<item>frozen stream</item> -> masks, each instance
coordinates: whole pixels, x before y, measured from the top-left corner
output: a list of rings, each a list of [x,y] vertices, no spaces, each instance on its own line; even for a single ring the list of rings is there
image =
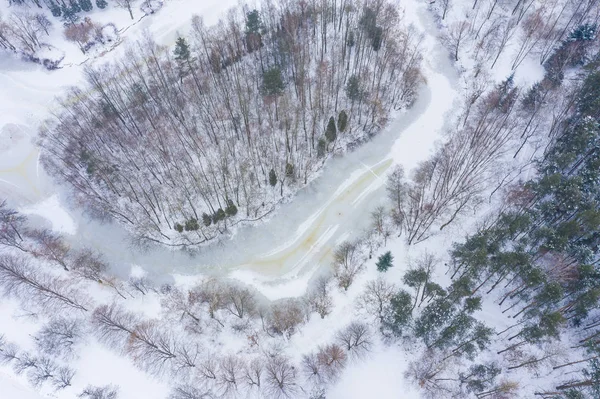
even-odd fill
[[[33,67],[23,72],[24,63],[0,59],[0,197],[9,197],[10,205],[55,218],[60,214],[56,209],[49,216],[47,206],[35,206],[56,195],[75,223],[78,232],[70,238],[75,245],[86,245],[101,251],[115,266],[115,272],[123,276],[129,275],[131,264],[142,266],[153,278],[162,279],[172,274],[192,275],[201,272],[230,275],[256,284],[267,297],[277,297],[281,292],[289,296],[302,294],[313,271],[328,263],[334,246],[345,239],[355,237],[368,225],[372,209],[386,199],[384,189],[386,174],[394,164],[402,164],[407,171],[429,156],[456,97],[458,78],[448,60],[447,54],[433,34],[438,31],[423,6],[407,2],[407,19],[415,22],[418,28],[425,33],[423,70],[427,85],[420,90],[418,99],[411,109],[398,114],[388,127],[372,140],[347,155],[329,160],[319,177],[299,192],[293,200],[279,207],[269,219],[256,225],[241,227],[232,239],[226,239],[201,249],[193,256],[186,252],[153,246],[141,249],[131,246],[129,236],[120,225],[102,223],[86,218],[65,201],[66,196],[62,189],[55,186],[38,165],[38,151],[31,143],[40,120],[45,116],[53,97],[61,92],[64,85],[78,81],[81,72],[75,68],[49,73]],[[172,41],[175,29],[164,30],[164,21],[156,29],[163,41]],[[54,228],[61,227],[59,216]]]

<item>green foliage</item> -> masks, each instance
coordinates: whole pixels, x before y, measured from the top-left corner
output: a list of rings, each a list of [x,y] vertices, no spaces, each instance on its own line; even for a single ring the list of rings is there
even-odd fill
[[[222,208],[219,208],[213,215],[212,217],[214,225],[221,221],[225,220],[226,216],[227,216],[225,212]]]
[[[93,6],[91,0],[79,0],[79,5],[82,11],[88,12],[92,10],[93,8]]]
[[[381,47],[383,38],[383,29],[380,27],[376,27],[373,33],[373,35],[371,39],[371,44],[374,51],[379,51]]]
[[[271,169],[269,173],[269,183],[272,187],[276,186],[276,185],[278,181],[276,173],[274,169]]]
[[[237,214],[238,210],[236,206],[232,200],[227,200],[227,206],[225,210],[226,215],[230,217],[233,216],[234,216]]]
[[[389,312],[387,313],[383,323],[384,324],[383,328],[391,331],[396,336],[401,336],[406,328],[409,326],[412,320],[412,298],[410,294],[404,290],[401,290],[393,296],[390,302]]]
[[[493,363],[486,364],[480,364],[471,366],[467,372],[459,373],[459,380],[462,386],[464,384],[467,392],[476,394],[490,389],[494,384],[495,379],[501,372],[501,368]]]
[[[343,110],[339,113],[338,120],[338,129],[340,132],[344,132],[346,130],[348,122],[348,116],[345,110]]]
[[[209,227],[212,223],[212,218],[209,214],[205,213],[202,214],[202,218],[203,224],[207,227]]]
[[[262,22],[260,16],[260,14],[258,10],[255,9],[247,13],[246,18],[246,33],[250,33],[257,34],[260,32],[262,26]]]
[[[106,0],[96,0],[96,6],[101,9],[104,9],[108,4]]]
[[[287,163],[286,166],[285,171],[286,177],[291,178],[295,177],[294,176],[294,165],[290,163]]]
[[[186,40],[182,37],[178,37],[176,41],[175,50],[174,49],[175,60],[180,61],[188,61],[190,58],[190,54],[189,45],[188,45]]]
[[[268,96],[276,96],[284,92],[285,86],[281,70],[277,67],[272,67],[264,72],[263,76],[262,91],[263,95]]]
[[[48,2],[48,6],[53,16],[58,18],[59,17],[62,15],[62,10],[61,8],[56,2],[52,1],[49,4]]]
[[[63,3],[60,8],[62,16],[63,21],[67,24],[73,24],[80,18],[77,14],[80,10],[78,3],[73,3],[77,6],[73,7],[72,5],[68,5],[64,3]]]
[[[184,226],[179,223],[175,223],[174,228],[177,232],[182,233],[184,229]]]
[[[326,130],[325,135],[326,139],[330,142],[332,142],[336,140],[337,136],[337,131],[334,118],[330,117]]]
[[[585,116],[591,116],[597,118],[600,116],[600,71],[589,74],[584,82],[578,102],[578,107],[581,114]]]
[[[326,152],[327,144],[326,140],[322,137],[320,138],[319,139],[317,145],[317,156],[320,158],[324,157]]]
[[[346,93],[348,98],[353,102],[360,100],[362,97],[362,91],[359,78],[355,75],[353,75],[348,78],[348,81],[346,87]]]
[[[195,231],[199,229],[198,219],[192,218],[185,222],[185,231]]]
[[[384,272],[388,270],[389,268],[393,266],[393,257],[390,251],[387,251],[387,252],[380,256],[379,257],[377,263],[376,262],[377,270],[380,272]]]

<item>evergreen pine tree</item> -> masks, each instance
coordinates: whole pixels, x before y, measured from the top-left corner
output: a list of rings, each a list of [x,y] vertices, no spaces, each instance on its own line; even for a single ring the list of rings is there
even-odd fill
[[[317,156],[320,158],[324,156],[326,156],[325,155],[327,144],[326,140],[322,137],[320,138],[319,138],[317,146]]]
[[[338,120],[338,129],[340,132],[344,132],[346,129],[348,121],[348,116],[345,110],[343,110],[339,113]]]
[[[212,224],[212,220],[211,216],[206,213],[204,213],[202,214],[202,218],[203,224],[207,227],[208,227]]]
[[[263,95],[272,96],[281,94],[285,88],[285,85],[283,81],[281,70],[277,67],[274,67],[264,72],[263,77],[263,82],[262,89]]]
[[[92,10],[93,8],[93,6],[91,0],[79,0],[79,2],[78,3],[82,11],[88,12]]]
[[[325,136],[329,142],[332,142],[336,140],[337,136],[335,121],[333,117],[330,117],[325,134]]]
[[[78,1],[76,0],[70,0],[69,5],[73,13],[77,13],[82,11],[81,7]]]
[[[360,100],[361,96],[360,82],[358,77],[356,75],[352,75],[348,80],[348,82],[346,86],[346,93],[349,99],[353,102]]]
[[[247,13],[246,24],[246,33],[257,34],[260,32],[260,29],[262,25],[259,12],[259,11],[255,9]]]
[[[382,255],[378,258],[378,262],[376,263],[377,269],[378,271],[383,272],[387,271],[389,268],[393,266],[393,257],[390,251],[389,251]]]
[[[271,169],[269,173],[269,184],[274,187],[277,183],[277,176],[275,171],[273,170],[275,169]]]
[[[108,4],[106,0],[96,0],[96,6],[101,9],[104,9],[107,5]]]
[[[227,206],[225,210],[227,216],[234,216],[237,214],[238,210],[236,206],[232,200],[227,200]]]
[[[188,45],[186,40],[182,37],[178,37],[176,42],[176,46],[174,51],[175,59],[178,61],[185,61],[189,60],[190,56],[189,45]]]
[[[59,17],[62,15],[62,11],[60,6],[56,3],[53,1],[51,1],[48,5],[49,8],[51,12],[54,17]]]

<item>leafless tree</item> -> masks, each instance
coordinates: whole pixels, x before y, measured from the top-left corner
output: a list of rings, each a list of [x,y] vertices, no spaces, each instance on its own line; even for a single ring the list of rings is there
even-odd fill
[[[70,248],[66,243],[62,236],[54,233],[47,229],[42,230],[37,229],[28,231],[27,235],[33,242],[33,246],[31,250],[34,256],[42,258],[58,264],[65,270],[69,271],[68,258]]]
[[[15,211],[7,207],[6,201],[2,201],[0,204],[0,245],[13,247],[25,252],[27,251],[24,241],[24,234],[26,218]]]
[[[115,0],[116,4],[120,7],[125,9],[128,11],[131,18],[131,19],[135,19],[134,18],[132,10],[133,0]]]
[[[84,55],[86,51],[86,47],[91,40],[93,40],[93,35],[96,31],[99,28],[87,18],[84,22],[76,23],[68,25],[65,28],[64,35],[67,40],[76,43]]]
[[[208,313],[211,319],[217,322],[221,327],[225,327],[219,316],[217,311],[224,309],[227,304],[227,299],[224,284],[215,279],[210,279],[195,287],[189,292],[189,299],[192,304],[200,303],[205,304],[208,308]]]
[[[346,353],[342,347],[336,344],[329,344],[318,349],[317,356],[318,363],[322,366],[323,372],[328,381],[335,381],[345,366],[347,359]]]
[[[161,305],[165,312],[167,317],[176,316],[179,321],[186,321],[185,327],[188,330],[195,333],[201,333],[202,331],[200,310],[198,307],[198,299],[197,295],[191,293],[183,292],[179,289],[173,286],[170,290],[161,296]]]
[[[85,399],[117,399],[118,395],[118,387],[112,385],[100,386],[102,387],[88,385],[79,395],[78,393],[78,398]]]
[[[330,313],[333,307],[333,300],[330,293],[331,289],[331,278],[327,275],[323,275],[318,277],[317,278],[312,287],[307,294],[306,299],[309,308],[320,315],[322,319]]]
[[[443,37],[443,41],[446,46],[450,51],[455,62],[459,60],[459,53],[464,43],[469,37],[469,30],[470,24],[466,21],[460,21],[452,24],[449,28],[447,34]]]
[[[243,380],[243,372],[245,368],[244,362],[239,358],[233,355],[228,355],[220,359],[219,364],[219,371],[217,380],[217,384],[220,388],[221,396],[225,397],[234,395],[238,390]]]
[[[33,54],[40,46],[40,42],[39,35],[42,30],[46,30],[48,26],[44,25],[40,26],[38,19],[34,14],[26,12],[15,12],[11,14],[8,24],[11,34],[16,38],[19,48],[23,51],[29,54]]]
[[[255,314],[257,306],[255,296],[249,289],[229,284],[225,290],[225,308],[233,315],[241,319],[245,316],[251,317]]]
[[[264,388],[269,397],[274,398],[293,398],[298,391],[298,385],[296,379],[296,372],[295,368],[287,358],[280,356],[276,356],[268,359],[265,367],[264,384]]]
[[[217,360],[217,356],[213,354],[208,354],[201,360],[198,369],[199,376],[206,386],[212,386],[216,385],[219,372],[219,363]]]
[[[325,377],[322,369],[322,365],[319,361],[316,353],[312,353],[303,355],[301,363],[302,369],[308,380],[314,384],[323,384]]]
[[[186,345],[181,345],[176,348],[176,357],[174,362],[173,371],[174,375],[181,377],[183,375],[188,375],[192,370],[196,370],[198,366],[200,359],[200,347],[196,344],[189,343]]]
[[[391,229],[388,222],[387,217],[387,212],[383,206],[378,206],[371,214],[372,225],[376,232],[379,237],[384,239],[384,245],[387,245],[387,240],[391,234]]]
[[[247,387],[253,388],[260,389],[262,383],[264,372],[264,361],[260,358],[254,358],[246,364],[244,371],[244,377]]]
[[[386,310],[389,305],[392,298],[397,293],[397,287],[391,283],[389,283],[382,277],[378,277],[377,279],[368,282],[363,293],[358,300],[358,307],[364,311],[367,315],[376,317],[380,323],[383,323],[386,315]]]
[[[69,319],[62,317],[52,318],[46,325],[45,324],[35,336],[36,344],[40,351],[50,356],[68,359],[72,357],[74,353],[74,346],[82,340],[84,334],[82,320],[78,319]]]
[[[348,353],[356,357],[362,356],[370,351],[372,346],[372,336],[369,327],[366,323],[358,322],[353,322],[336,334],[336,339]]]
[[[72,282],[42,272],[32,265],[25,259],[15,256],[4,255],[0,257],[0,286],[6,295],[11,295],[16,297],[25,303],[40,307],[48,311],[59,309],[70,309],[82,311],[87,311],[87,298],[80,291],[73,287]]]
[[[91,319],[92,326],[94,327],[93,331],[99,339],[114,348],[124,348],[127,341],[134,333],[136,325],[140,323],[140,318],[136,314],[127,311],[122,307],[115,303],[108,305],[100,305],[93,311]]]
[[[214,396],[209,392],[200,389],[191,385],[188,384],[184,385],[179,385],[174,388],[169,396],[169,399],[212,399]]]
[[[344,242],[337,247],[334,253],[334,276],[338,283],[338,285],[346,291],[353,282],[356,277],[363,269],[363,260],[360,255],[358,246],[356,243]]]
[[[109,268],[109,266],[99,253],[87,248],[78,251],[73,254],[71,262],[71,269],[76,273],[86,279],[97,281],[103,280],[106,272]]]
[[[3,335],[0,338],[0,364],[4,364],[9,363],[17,359],[18,357],[19,348],[13,343],[6,341]]]
[[[157,292],[152,285],[152,282],[147,278],[143,276],[139,277],[130,277],[127,282],[128,286],[139,292],[143,295],[146,295],[150,291]]]
[[[304,320],[304,315],[305,313],[302,302],[298,300],[290,298],[291,299],[285,299],[275,303],[271,306],[270,312],[268,318],[269,329],[278,334],[281,334],[288,338],[295,332],[297,328]]]
[[[170,369],[174,365],[177,354],[177,346],[172,334],[159,326],[158,322],[154,321],[144,321],[135,326],[133,333],[129,338],[127,342],[126,352],[130,355],[136,364],[143,369],[154,374],[159,374]]]

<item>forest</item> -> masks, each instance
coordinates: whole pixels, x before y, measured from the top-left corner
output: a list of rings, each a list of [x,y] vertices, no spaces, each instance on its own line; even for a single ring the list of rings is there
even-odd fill
[[[61,108],[41,131],[42,163],[59,180],[69,183],[76,201],[94,214],[108,216],[125,224],[138,238],[184,247],[204,243],[244,222],[258,220],[272,212],[276,204],[313,179],[327,158],[367,139],[381,130],[392,115],[413,103],[421,80],[418,33],[403,24],[397,7],[389,1],[333,1],[263,4],[260,10],[233,9],[219,25],[209,29],[195,16],[189,36],[181,36],[172,49],[157,45],[151,38],[129,50],[125,59],[85,70],[87,86],[72,89],[61,101]]]
[[[93,383],[76,365],[97,345],[168,387],[168,399],[237,398],[326,398],[342,379],[383,352],[400,353],[392,362],[405,363],[404,372],[393,377],[425,399],[487,398],[597,399],[600,395],[600,44],[597,35],[600,4],[593,0],[441,0],[421,5],[433,18],[436,35],[460,77],[459,97],[430,156],[410,169],[397,162],[386,173],[380,192],[384,205],[357,209],[370,224],[355,240],[342,234],[301,295],[270,300],[251,279],[204,275],[159,284],[139,271],[119,279],[114,272],[120,267],[90,246],[41,225],[0,201],[0,291],[3,301],[18,309],[12,319],[34,320],[28,347],[12,341],[25,333],[0,328],[0,364],[39,390],[91,399],[126,398],[121,387],[111,381]],[[335,0],[265,3],[258,8],[238,7],[212,29],[194,16],[188,35],[179,34],[175,46],[160,46],[149,36],[117,61],[85,69],[87,85],[73,88],[60,100],[61,108],[41,129],[42,163],[58,182],[67,182],[72,197],[93,216],[118,220],[140,239],[178,247],[195,246],[232,231],[238,224],[263,218],[322,172],[323,163],[369,140],[416,101],[420,86],[426,85],[431,54],[423,54],[424,36],[404,19],[405,14],[396,2]],[[356,381],[352,386],[369,383],[365,366]]]

